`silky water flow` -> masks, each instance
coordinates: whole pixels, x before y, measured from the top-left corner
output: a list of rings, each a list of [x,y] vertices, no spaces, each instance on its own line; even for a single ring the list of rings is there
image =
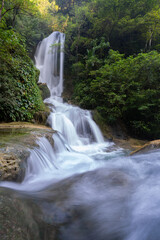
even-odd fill
[[[55,238],[48,235],[48,239],[72,240],[160,240],[160,231],[159,227],[160,221],[160,151],[156,150],[148,153],[129,157],[123,149],[115,147],[113,143],[104,139],[99,128],[93,120],[90,112],[63,102],[62,96],[63,88],[63,74],[64,52],[65,35],[62,33],[54,32],[39,44],[35,56],[36,66],[40,71],[39,82],[46,83],[50,91],[51,97],[44,101],[51,107],[51,113],[48,119],[48,124],[57,132],[53,134],[54,148],[45,137],[39,139],[37,143],[38,147],[30,151],[24,180],[20,183],[8,182],[0,182],[1,189],[12,189],[12,191],[22,193],[29,198],[29,195],[38,204],[45,217],[43,217],[44,224],[48,224],[59,227]],[[47,239],[46,237],[42,236],[38,239]]]

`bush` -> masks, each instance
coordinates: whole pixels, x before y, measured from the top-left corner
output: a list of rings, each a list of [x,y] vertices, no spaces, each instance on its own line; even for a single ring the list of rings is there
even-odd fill
[[[4,30],[0,29],[0,121],[29,121],[32,119],[35,112],[44,109],[44,105],[36,81],[38,77],[38,72],[35,68],[33,63],[29,57],[26,51],[24,43],[20,36],[12,30]]]

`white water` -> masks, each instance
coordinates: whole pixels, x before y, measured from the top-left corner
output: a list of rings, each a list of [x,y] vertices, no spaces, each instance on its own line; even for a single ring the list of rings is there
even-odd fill
[[[65,35],[61,33],[57,32],[53,32],[50,36],[46,38],[38,45],[35,56],[36,66],[40,71],[39,82],[46,83],[47,83],[48,87],[50,90],[51,96],[53,96],[56,98],[61,97],[61,95],[63,91],[63,69],[64,63],[63,65],[64,59],[64,47]]]
[[[146,154],[133,157],[125,157],[123,149],[118,148],[108,152],[114,144],[107,141],[105,141],[98,127],[93,120],[90,112],[68,104],[63,102],[61,95],[63,90],[63,81],[64,35],[57,32],[51,34],[48,38],[44,39],[38,47],[36,54],[36,65],[41,71],[39,82],[47,83],[52,96],[44,101],[50,105],[52,112],[48,118],[48,122],[57,133],[53,134],[54,144],[53,148],[46,138],[39,139],[38,144],[40,146],[32,150],[29,159],[25,177],[22,183],[1,182],[0,186],[32,193],[39,191],[46,196],[45,188],[50,185],[55,186],[60,183],[59,189],[63,188],[65,181],[71,181],[62,195],[62,199],[59,199],[59,192],[48,193],[53,194],[52,201],[57,201],[56,204],[62,206],[62,213],[66,207],[72,212],[75,208],[80,211],[80,216],[71,221],[67,226],[60,229],[60,239],[65,240],[153,240],[160,240],[160,232],[159,228],[160,218],[160,152],[156,151]],[[79,173],[83,173],[75,183],[71,180],[66,180],[65,178]],[[53,218],[54,212],[42,208],[49,219]],[[50,200],[45,206],[50,206]],[[58,182],[63,179],[64,181]]]

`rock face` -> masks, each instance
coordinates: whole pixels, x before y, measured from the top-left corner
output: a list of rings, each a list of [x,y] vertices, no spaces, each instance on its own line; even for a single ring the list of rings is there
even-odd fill
[[[147,152],[155,149],[159,149],[160,147],[160,140],[153,140],[155,141],[151,141],[145,144],[141,147],[140,147],[136,150],[131,153],[130,155],[139,154],[143,153],[147,153]]]
[[[30,153],[30,149],[33,149],[36,145],[37,147],[37,140],[41,137],[47,137],[50,142],[53,146],[53,141],[52,136],[54,132],[51,128],[45,126],[26,123],[22,123],[17,123],[0,124],[0,140],[1,138],[0,145],[0,180],[9,180],[20,181],[23,179],[25,170],[26,163],[26,159],[29,157]]]
[[[117,145],[125,149],[128,149],[132,151],[136,150],[140,147],[144,145],[147,141],[131,138],[128,134],[126,129],[124,125],[120,122],[111,126],[112,125],[108,125],[102,117],[97,111],[93,111],[93,117],[95,121],[99,126],[103,134],[106,138],[111,140]]]

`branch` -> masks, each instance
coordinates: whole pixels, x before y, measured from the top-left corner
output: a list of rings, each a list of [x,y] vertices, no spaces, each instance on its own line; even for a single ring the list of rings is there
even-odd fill
[[[21,6],[16,7],[18,6],[14,6],[14,7],[8,9],[0,16],[2,17],[9,11],[10,11],[17,8],[17,9]]]
[[[2,18],[5,14],[6,16],[6,13],[12,10],[17,9],[18,9],[23,12],[27,13],[28,11],[28,14],[31,10],[31,9],[24,6],[22,5],[24,4],[17,4],[14,6],[9,8],[2,13],[2,12],[4,8],[4,0],[2,0],[2,6],[0,10],[0,23]]]

